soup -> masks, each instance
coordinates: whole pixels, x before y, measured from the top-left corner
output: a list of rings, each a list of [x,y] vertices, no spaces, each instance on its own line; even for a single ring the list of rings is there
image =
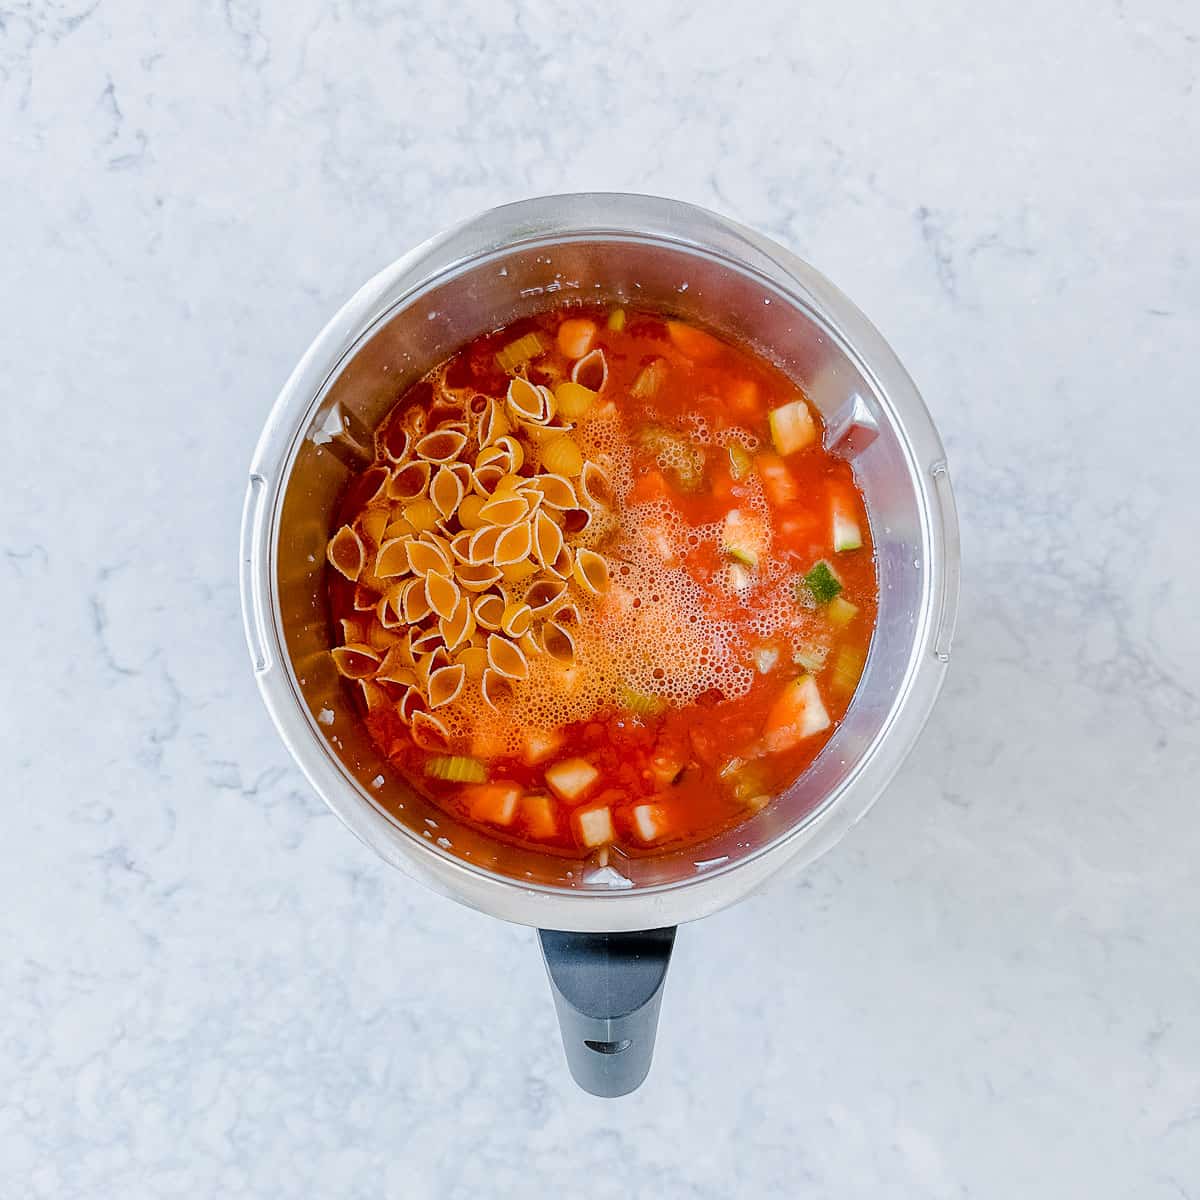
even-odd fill
[[[752,815],[794,782],[825,745],[847,710],[865,662],[876,614],[877,584],[867,516],[849,464],[823,449],[819,416],[793,382],[754,355],[696,327],[652,313],[571,306],[481,336],[402,395],[375,433],[375,461],[351,481],[341,498],[327,556],[335,662],[377,747],[410,784],[448,811],[502,839],[567,856],[644,855],[695,844]]]

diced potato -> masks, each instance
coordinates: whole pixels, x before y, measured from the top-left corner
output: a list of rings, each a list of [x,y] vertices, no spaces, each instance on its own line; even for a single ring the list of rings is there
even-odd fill
[[[578,359],[587,354],[590,349],[597,330],[595,322],[585,318],[571,318],[562,322],[558,330],[557,339],[560,350],[568,359]]]
[[[558,823],[554,801],[544,793],[526,794],[520,801],[520,810],[528,832],[531,836],[539,838],[551,838],[558,832]]]
[[[768,421],[774,445],[779,454],[786,456],[805,448],[817,441],[817,428],[809,407],[803,400],[795,400],[772,410],[768,415]]]
[[[563,760],[549,767],[545,773],[546,783],[559,798],[569,803],[579,803],[600,777],[598,770],[584,758],[576,757]]]
[[[554,756],[561,747],[565,739],[562,731],[551,731],[536,729],[529,729],[525,732],[523,760],[528,765],[537,765]]]
[[[647,803],[635,806],[632,811],[632,822],[636,834],[643,842],[652,842],[660,839],[668,832],[669,824],[664,806],[656,804]]]
[[[827,729],[831,722],[820,695],[816,680],[812,675],[806,674],[788,684],[769,712],[764,731],[764,742],[770,752],[792,749],[806,738]]]
[[[468,805],[468,810],[472,819],[503,826],[510,825],[514,820],[522,790],[517,784],[499,783],[474,784],[463,788],[461,794]]]
[[[586,847],[595,847],[607,844],[614,840],[615,834],[610,808],[605,806],[578,810],[574,816],[578,838]]]

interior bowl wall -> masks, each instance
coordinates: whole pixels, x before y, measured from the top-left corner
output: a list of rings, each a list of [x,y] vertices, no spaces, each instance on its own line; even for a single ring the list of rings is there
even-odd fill
[[[277,596],[274,611],[288,650],[294,686],[309,714],[312,730],[342,767],[347,784],[409,831],[476,865],[520,881],[576,888],[583,882],[579,862],[505,846],[455,821],[414,792],[385,762],[353,716],[352,703],[328,656],[332,633],[324,599],[324,549],[335,501],[350,474],[370,455],[371,431],[409,385],[476,335],[551,306],[599,301],[652,308],[695,320],[757,350],[802,386],[832,428],[855,402],[879,432],[865,447],[848,438],[857,479],[864,490],[877,554],[880,594],[877,630],[862,682],[846,718],[824,750],[793,788],[745,824],[688,850],[615,864],[636,885],[666,884],[695,877],[698,863],[739,859],[786,834],[827,801],[886,727],[913,652],[927,568],[919,506],[896,419],[850,352],[816,313],[749,271],[689,246],[652,238],[585,239],[518,246],[453,268],[395,304],[351,348],[314,401],[294,443],[283,498],[273,523]]]

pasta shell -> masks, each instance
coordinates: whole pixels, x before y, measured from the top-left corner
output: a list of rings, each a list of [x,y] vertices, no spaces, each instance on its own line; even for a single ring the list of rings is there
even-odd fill
[[[381,578],[390,578],[402,576],[410,573],[411,569],[407,548],[412,544],[409,538],[395,538],[385,542],[381,547],[375,561],[375,575]]]
[[[518,639],[518,644],[525,654],[527,658],[531,658],[541,653],[542,649],[540,641],[531,628]]]
[[[423,578],[416,578],[407,582],[401,601],[401,609],[404,620],[411,625],[423,620],[429,614],[431,610],[427,597]]]
[[[506,604],[499,595],[487,594],[477,598],[474,607],[475,617],[478,625],[485,630],[499,630]]]
[[[453,652],[466,643],[476,630],[476,622],[473,606],[469,597],[462,596],[453,614],[448,618],[442,618],[439,622],[439,630],[447,649]]]
[[[544,474],[536,477],[533,482],[542,495],[545,504],[550,507],[562,510],[577,507],[579,503],[574,486],[566,478],[553,474]]]
[[[588,528],[592,522],[593,518],[591,510],[586,508],[563,509],[561,514],[563,531],[567,534],[575,535],[582,532]]]
[[[509,583],[518,583],[537,573],[539,566],[530,558],[524,558],[515,563],[505,565],[500,571],[504,580]]]
[[[439,646],[429,652],[418,656],[414,670],[417,678],[417,685],[423,692],[427,692],[429,678],[434,671],[449,665],[451,661],[447,652],[443,647]]]
[[[405,692],[395,709],[403,722],[410,725],[418,714],[426,712],[427,703],[422,692],[414,683],[407,687]]]
[[[435,709],[453,702],[461,692],[465,679],[465,668],[460,664],[454,664],[430,673],[428,691],[428,701],[431,708]]]
[[[472,564],[468,563],[460,565],[455,568],[455,576],[460,586],[468,592],[481,592],[486,590],[501,578],[501,571],[490,563]]]
[[[439,617],[447,619],[453,615],[460,601],[461,593],[457,584],[448,575],[432,570],[425,578],[425,590],[431,608]]]
[[[438,544],[430,541],[422,540],[418,541],[409,541],[407,549],[408,564],[415,574],[424,576],[432,572],[448,572],[450,568],[450,559],[448,554],[443,552]]]
[[[425,495],[430,484],[431,470],[430,463],[425,461],[414,461],[403,466],[393,473],[388,485],[387,494],[390,499],[405,502],[415,500]]]
[[[365,621],[361,618],[342,618],[339,623],[343,644],[346,644],[363,641],[366,635],[365,630]]]
[[[410,434],[413,439],[419,437],[426,427],[426,419],[424,409],[418,405],[411,405],[403,411],[401,418],[401,424]]]
[[[502,526],[512,526],[528,517],[528,503],[521,495],[503,495],[484,504],[479,513],[480,518],[487,524]]]
[[[511,638],[519,640],[529,630],[533,620],[532,611],[528,605],[522,602],[514,601],[506,606],[503,612],[500,627],[503,633]]]
[[[389,470],[382,466],[374,466],[363,472],[357,482],[356,491],[364,498],[359,502],[366,506],[385,498],[390,476]]]
[[[376,608],[379,597],[378,591],[361,580],[355,587],[353,597],[353,605],[356,611],[363,612],[369,612]]]
[[[411,652],[418,657],[431,654],[440,649],[445,648],[445,643],[439,628],[434,628],[420,631],[411,638],[410,645]]]
[[[555,621],[547,621],[541,632],[541,647],[545,653],[556,661],[565,665],[573,664],[576,657],[574,638],[566,629]]]
[[[412,438],[410,433],[399,420],[391,420],[380,438],[380,448],[387,459],[395,464],[402,464],[408,460],[412,450]]]
[[[470,463],[458,460],[444,465],[443,469],[448,471],[457,478],[463,486],[464,492],[470,488],[472,475]]]
[[[381,654],[367,643],[354,643],[349,645],[338,647],[330,651],[339,674],[347,678],[356,679],[366,678],[374,675],[381,661]]]
[[[490,497],[498,482],[502,479],[506,472],[502,466],[496,463],[492,463],[476,469],[473,473],[473,487],[478,494],[485,497]]]
[[[582,496],[590,503],[605,508],[613,507],[615,499],[611,483],[605,471],[594,462],[588,461],[582,467],[579,486]]]
[[[507,395],[508,410],[520,421],[540,424],[549,419],[550,414],[545,392],[521,377],[514,377],[509,384]]]
[[[524,652],[511,641],[495,632],[487,638],[487,655],[490,668],[500,675],[510,679],[523,680],[528,676],[528,663]]]
[[[450,742],[448,729],[445,724],[427,712],[421,711],[414,715],[410,729],[412,740],[419,748],[434,752],[444,752],[449,749]]]
[[[415,675],[413,671],[414,660],[409,640],[406,636],[388,650],[376,674],[375,679],[407,686],[415,682]]]
[[[480,450],[475,460],[475,467],[479,468],[490,465],[499,465],[507,469],[511,461],[511,453],[507,446],[497,445],[492,445]]]
[[[535,516],[533,528],[533,550],[538,561],[544,566],[553,563],[563,545],[563,532],[555,521],[543,512]]]
[[[444,466],[438,470],[430,485],[429,497],[444,519],[449,519],[455,512],[465,493],[465,489],[457,474]]]
[[[403,635],[397,628],[388,629],[377,623],[372,623],[368,629],[366,640],[368,644],[382,655],[386,654],[394,645],[398,644]]]
[[[494,564],[499,567],[519,562],[529,557],[532,550],[532,533],[528,522],[512,526],[504,530],[496,542],[493,557]]]
[[[574,558],[570,547],[564,544],[553,564],[549,564],[546,569],[561,578],[566,579],[570,578],[574,567]]]
[[[378,548],[384,540],[384,532],[389,522],[389,511],[385,508],[374,507],[366,509],[359,518],[358,525],[361,535],[371,542]]]
[[[566,584],[560,580],[549,579],[536,581],[526,592],[524,600],[535,616],[541,615],[547,612],[558,602],[565,592]]]
[[[464,648],[456,654],[458,663],[464,667],[468,678],[479,678],[487,668],[487,655],[485,647],[472,645]]]
[[[351,581],[357,581],[365,562],[365,547],[358,532],[348,525],[343,525],[330,541],[327,547],[327,560],[338,572]]]
[[[479,515],[480,510],[487,501],[485,496],[474,492],[464,497],[459,506],[457,515],[460,526],[464,530],[471,530],[481,527],[483,522]]]
[[[449,542],[449,548],[452,555],[458,564],[470,563],[469,546],[472,530],[464,530],[452,537]]]
[[[491,563],[494,557],[497,542],[505,530],[502,526],[485,526],[472,534],[468,547],[470,561],[474,564]]]
[[[578,446],[569,435],[564,434],[545,441],[541,448],[541,462],[544,469],[549,473],[570,478],[579,475],[584,465],[584,459]]]
[[[513,700],[514,690],[509,679],[489,667],[483,670],[481,678],[481,689],[483,698],[493,709],[500,710]]]
[[[437,526],[440,516],[432,502],[427,499],[419,499],[407,505],[403,511],[404,519],[410,523],[415,530],[420,532],[431,531]]]
[[[552,610],[552,617],[554,622],[561,626],[579,623],[579,611],[573,603],[568,602],[560,605]]]
[[[409,522],[401,516],[391,520],[383,532],[383,542],[400,537],[413,536],[417,531]]]
[[[419,457],[434,463],[447,463],[457,458],[466,446],[467,440],[465,432],[457,429],[443,427],[423,436],[415,443],[414,450]]]
[[[498,438],[496,442],[496,447],[507,452],[509,463],[508,470],[512,473],[519,472],[525,461],[524,451],[520,443],[510,435],[505,435]]]
[[[489,400],[487,408],[480,417],[478,428],[478,440],[481,447],[489,446],[498,438],[509,432],[510,424],[503,407],[499,402],[494,400]]]
[[[601,392],[607,382],[608,370],[607,360],[603,349],[597,347],[576,361],[571,372],[571,381],[597,393]]]
[[[608,564],[602,556],[591,550],[581,549],[576,553],[573,577],[585,590],[594,595],[600,595],[609,588],[609,575]]]
[[[385,689],[368,679],[359,679],[358,683],[368,714],[391,708],[391,699]]]

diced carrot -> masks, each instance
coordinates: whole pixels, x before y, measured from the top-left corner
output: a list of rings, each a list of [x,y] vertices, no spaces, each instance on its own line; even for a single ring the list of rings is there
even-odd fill
[[[559,348],[567,358],[576,359],[583,357],[590,349],[597,330],[595,322],[586,318],[571,318],[564,321],[559,327],[557,337]]]
[[[720,353],[721,343],[711,335],[686,323],[677,321],[667,321],[667,328],[671,341],[686,356],[696,362],[704,362],[712,360]]]
[[[757,382],[749,379],[735,379],[728,385],[726,396],[730,405],[738,415],[752,421],[761,417],[762,407]]]
[[[497,782],[464,786],[460,794],[467,803],[470,815],[474,820],[505,826],[511,824],[515,816],[522,789],[515,784]]]
[[[630,502],[635,503],[647,503],[657,499],[667,498],[670,494],[670,490],[662,473],[656,470],[651,470],[639,476],[630,492]]]
[[[755,461],[755,465],[770,502],[777,507],[782,507],[794,502],[799,494],[795,478],[779,456],[768,452],[759,453]]]
[[[520,809],[526,828],[530,835],[539,838],[551,838],[559,831],[554,801],[544,793],[526,794],[520,801]]]

